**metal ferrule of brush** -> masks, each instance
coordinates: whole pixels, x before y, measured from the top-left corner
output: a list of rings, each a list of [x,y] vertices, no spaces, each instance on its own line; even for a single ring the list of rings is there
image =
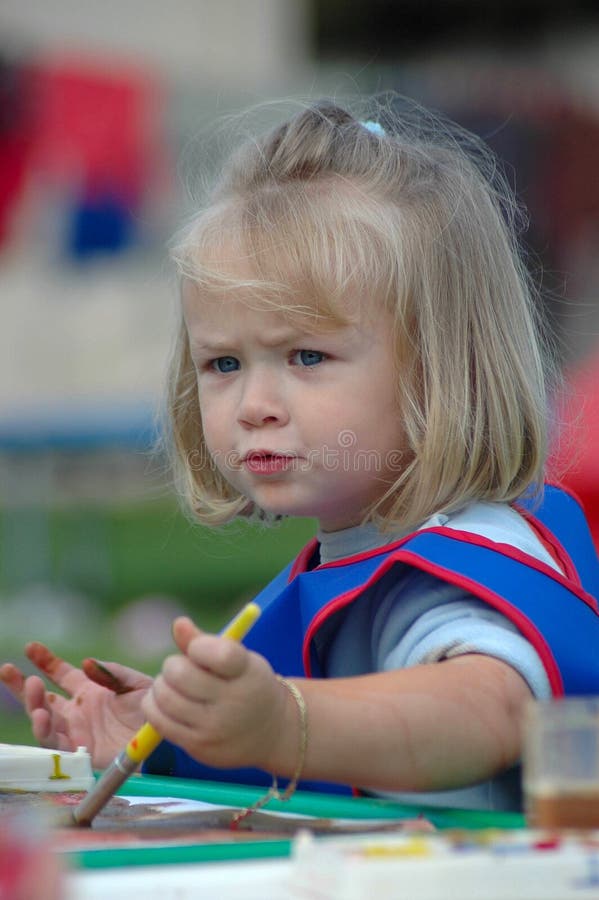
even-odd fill
[[[96,815],[106,804],[129,776],[135,772],[138,763],[130,758],[124,750],[117,756],[109,767],[104,772],[94,787],[80,802],[73,810],[73,817],[75,824],[82,826],[90,825]]]

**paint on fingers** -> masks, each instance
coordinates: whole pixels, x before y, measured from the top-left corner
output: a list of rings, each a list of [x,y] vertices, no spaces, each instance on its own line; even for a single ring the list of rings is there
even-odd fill
[[[37,668],[51,679],[56,680],[59,668],[65,664],[63,660],[52,652],[43,644],[39,642],[32,642],[26,645],[25,650],[26,656]]]
[[[11,663],[6,663],[0,667],[0,680],[11,693],[20,700],[23,701],[24,697],[24,690],[25,678],[22,672],[15,666]]]
[[[103,664],[97,660],[92,658],[86,658],[82,664],[82,668],[87,677],[95,683],[112,691],[118,695],[129,693],[135,689],[121,680]]]

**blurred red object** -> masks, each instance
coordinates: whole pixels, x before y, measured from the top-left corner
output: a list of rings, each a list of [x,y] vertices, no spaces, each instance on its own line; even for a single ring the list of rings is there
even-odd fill
[[[46,62],[38,61],[29,66],[30,93],[35,99],[35,163],[41,170],[54,179],[71,183],[80,179],[79,187],[88,195],[104,190],[108,185],[136,209],[150,181],[156,174],[156,157],[164,152],[161,116],[162,110],[162,90],[157,79],[133,66],[67,57]]]
[[[0,821],[0,897],[7,900],[60,900],[65,896],[63,871],[58,858],[52,851],[50,838],[36,817],[23,815],[6,815]]]
[[[599,350],[596,350],[575,369],[566,374],[564,390],[558,405],[559,428],[550,458],[549,475],[571,489],[580,499],[584,507],[596,547],[599,553]]]
[[[34,141],[30,103],[29,86],[19,66],[9,64],[0,58],[0,246],[10,232],[12,214],[19,200],[24,184],[29,160]]]
[[[172,181],[171,162],[166,131],[165,112],[166,89],[158,72],[113,57],[85,57],[62,54],[24,60],[16,66],[0,65],[0,242],[11,233],[11,223],[20,200],[24,200],[27,224],[52,215],[65,254],[77,258],[98,252],[120,250],[153,234],[150,222],[169,194]]]

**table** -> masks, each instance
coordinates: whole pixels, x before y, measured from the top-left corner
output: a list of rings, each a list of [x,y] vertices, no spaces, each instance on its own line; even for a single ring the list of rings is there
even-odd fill
[[[269,807],[297,814],[350,818],[366,822],[376,819],[413,818],[420,812],[437,826],[437,834],[415,832],[338,837],[316,837],[308,833],[254,842],[88,851],[64,855],[68,864],[64,900],[123,900],[140,895],[145,900],[213,900],[393,900],[519,900],[590,900],[599,898],[599,831],[582,834],[546,834],[526,829],[524,817],[518,814],[426,808],[396,804],[390,801],[298,792],[286,805],[273,800]],[[147,776],[131,777],[119,792],[126,796],[164,796],[197,799],[227,805],[249,805],[261,792],[257,788]]]

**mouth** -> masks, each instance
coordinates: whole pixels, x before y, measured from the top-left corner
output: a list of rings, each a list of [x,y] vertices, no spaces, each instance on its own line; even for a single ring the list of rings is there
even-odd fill
[[[265,450],[251,451],[244,456],[242,462],[246,469],[252,474],[265,475],[275,474],[289,470],[296,464],[297,460],[296,456],[289,454],[273,452]]]

